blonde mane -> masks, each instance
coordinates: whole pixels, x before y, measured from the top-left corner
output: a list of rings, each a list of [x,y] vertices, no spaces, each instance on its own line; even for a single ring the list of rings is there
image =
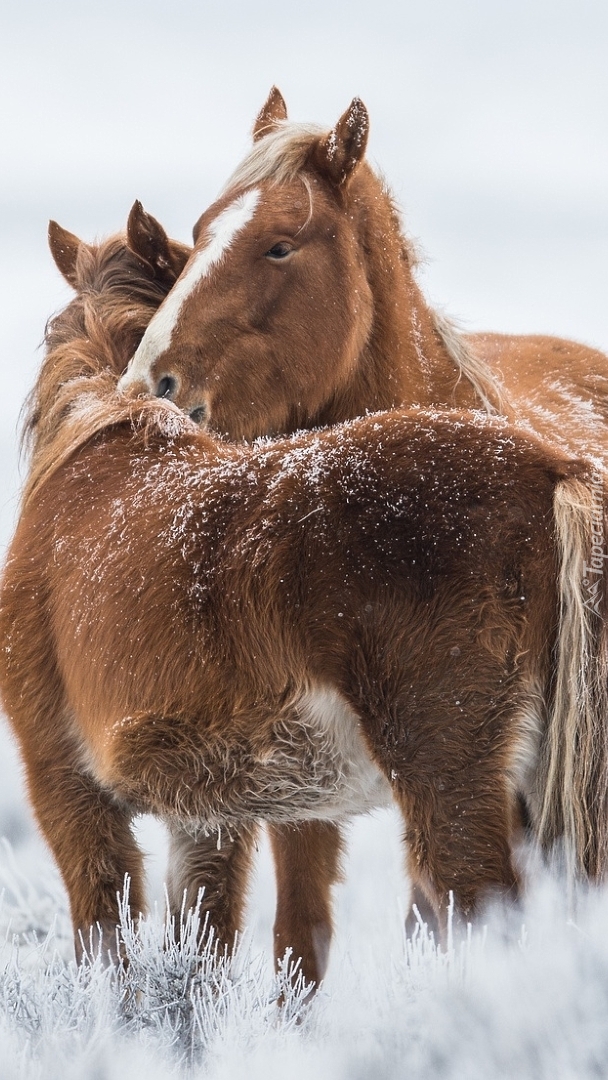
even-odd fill
[[[294,181],[306,166],[313,146],[316,142],[327,134],[327,130],[318,125],[282,121],[277,124],[276,129],[256,142],[248,154],[237,167],[222,189],[221,196],[225,196],[238,189],[249,187],[268,181],[278,185]]]
[[[481,402],[485,411],[491,413],[504,413],[506,402],[506,395],[501,382],[485,361],[472,349],[461,330],[453,319],[437,309],[430,308],[434,326],[446,349],[461,374],[471,383]]]

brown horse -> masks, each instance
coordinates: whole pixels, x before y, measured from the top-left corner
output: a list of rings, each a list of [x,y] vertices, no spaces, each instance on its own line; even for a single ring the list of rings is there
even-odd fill
[[[542,337],[512,337],[495,334],[461,336],[447,320],[429,308],[415,280],[416,259],[412,244],[405,238],[391,196],[364,159],[369,119],[362,103],[356,100],[331,132],[287,122],[282,96],[274,89],[255,123],[253,150],[230,179],[221,198],[198,220],[195,251],[179,282],[151,324],[122,383],[170,397],[196,419],[233,438],[247,438],[342,421],[375,410],[416,403],[434,406],[495,408],[567,452],[605,457],[608,401],[608,360],[603,354],[573,343]],[[277,948],[281,955],[287,944],[304,957],[304,971],[313,979],[319,978],[310,947],[310,925],[328,920],[330,884],[337,876],[340,842],[338,830],[311,824],[298,830],[271,830],[278,880]]]
[[[608,411],[608,357],[594,350],[556,338],[478,334],[465,337],[427,305],[415,280],[415,252],[404,235],[391,196],[365,160],[369,115],[356,99],[331,132],[287,121],[283,98],[273,90],[256,122],[253,150],[233,174],[219,200],[204,213],[195,227],[195,250],[178,284],[152,322],[121,385],[143,384],[152,392],[169,398],[229,437],[245,438],[342,421],[372,410],[414,403],[437,406],[495,407],[568,452],[605,454]]]
[[[207,885],[205,904],[220,937],[228,942],[239,925],[252,836],[259,818],[296,831],[313,820],[325,826],[392,799],[404,811],[411,877],[444,926],[449,891],[461,916],[468,919],[493,890],[516,894],[519,880],[511,858],[523,800],[535,835],[546,845],[563,835],[575,870],[596,877],[604,872],[608,847],[606,714],[607,658],[604,609],[603,505],[586,466],[515,432],[504,420],[458,412],[395,412],[251,447],[223,443],[202,432],[171,403],[152,398],[130,401],[115,394],[117,371],[157,287],[155,257],[144,263],[121,240],[79,251],[69,266],[80,295],[55,322],[30,413],[32,467],[0,590],[0,684],[3,704],[22,750],[32,804],[68,888],[76,937],[96,922],[112,938],[125,873],[130,875],[134,912],[145,908],[141,857],[129,828],[133,813],[152,812],[167,820],[173,836],[169,891],[174,911]],[[309,964],[322,972],[329,922],[309,912]],[[586,590],[585,568],[601,583],[591,605]],[[55,248],[66,240],[56,227],[50,236]],[[317,873],[325,884],[332,868],[321,865]],[[125,304],[124,341],[117,317]]]

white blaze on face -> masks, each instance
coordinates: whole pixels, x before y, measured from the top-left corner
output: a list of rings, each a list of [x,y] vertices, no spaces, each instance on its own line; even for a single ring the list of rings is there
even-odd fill
[[[251,189],[231,203],[207,228],[208,244],[192,258],[189,266],[178,280],[151,320],[137,350],[118,384],[119,390],[124,390],[134,383],[143,381],[148,383],[151,393],[156,392],[150,376],[150,370],[154,361],[168,349],[184,303],[198,285],[222,259],[236,235],[252,218],[259,199],[259,189]]]

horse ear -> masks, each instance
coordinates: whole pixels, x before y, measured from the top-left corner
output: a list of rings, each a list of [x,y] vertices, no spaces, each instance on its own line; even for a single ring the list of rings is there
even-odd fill
[[[287,109],[286,104],[280,92],[276,86],[273,86],[265,103],[255,119],[253,130],[253,138],[254,142],[271,133],[274,128],[282,121],[287,120]]]
[[[349,107],[341,117],[335,127],[316,145],[313,155],[314,164],[338,187],[346,184],[365,155],[369,131],[369,115],[363,102],[358,98],[354,98]]]
[[[154,277],[159,279],[170,285],[175,281],[183,269],[189,256],[189,249],[170,239],[161,224],[144,209],[140,201],[136,200],[130,212],[127,224],[127,242],[132,251],[152,269]]]
[[[57,267],[62,275],[73,288],[77,288],[76,264],[79,251],[83,242],[75,235],[64,229],[56,221],[50,220],[48,230],[48,240],[51,254]]]

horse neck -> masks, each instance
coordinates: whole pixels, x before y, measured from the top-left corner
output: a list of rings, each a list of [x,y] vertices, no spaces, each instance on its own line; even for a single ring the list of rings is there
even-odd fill
[[[152,316],[163,298],[163,292],[153,292],[143,300],[136,296],[137,281],[128,289],[95,289],[95,280],[90,289],[80,294],[62,311],[49,322],[45,338],[46,347],[44,359],[35,384],[26,401],[22,440],[33,458],[41,447],[54,439],[57,426],[78,398],[95,387],[94,378],[99,377],[102,385],[111,372],[115,383],[139,343]]]
[[[47,351],[37,381],[26,402],[21,447],[28,450],[28,473],[22,496],[24,508],[43,485],[82,444],[113,423],[125,423],[124,409],[115,393],[118,374],[111,327],[103,324],[104,306],[80,298],[57,317],[47,333]]]
[[[415,257],[401,231],[398,218],[389,196],[371,170],[365,169],[355,181],[352,196],[364,209],[361,245],[366,252],[367,276],[374,302],[373,324],[370,336],[360,356],[350,382],[338,393],[319,419],[324,423],[332,423],[371,411],[406,405],[475,407],[480,403],[473,387],[461,373],[437,328],[435,317],[414,278]]]

